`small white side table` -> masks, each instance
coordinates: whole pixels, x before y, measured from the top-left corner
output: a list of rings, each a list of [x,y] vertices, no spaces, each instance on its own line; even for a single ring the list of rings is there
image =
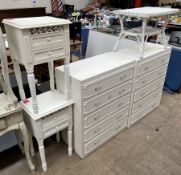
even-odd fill
[[[68,20],[45,16],[46,17],[21,18],[7,19],[3,20],[7,34],[7,38],[11,54],[12,59],[14,64],[14,68],[19,88],[20,96],[23,102],[25,101],[26,97],[23,89],[22,80],[19,64],[24,65],[27,71],[29,84],[32,100],[33,113],[36,114],[39,112],[38,107],[35,84],[34,70],[34,66],[40,64],[44,63],[48,63],[49,72],[50,76],[50,84],[51,90],[54,90],[54,67],[53,62],[54,60],[63,59],[65,64],[64,63],[65,73],[65,95],[68,100],[69,89],[68,82],[68,75],[69,67],[68,69],[70,58],[70,50],[69,27],[70,21]]]
[[[66,100],[65,96],[55,90],[53,91],[49,91],[41,94],[37,96],[37,100],[39,105],[39,112],[38,114],[34,114],[31,104],[32,98],[30,98],[28,103],[23,103],[22,101],[22,106],[25,112],[25,121],[28,127],[31,131],[33,135],[36,139],[38,143],[41,161],[42,161],[42,167],[43,171],[47,171],[47,164],[45,156],[44,141],[47,138],[57,133],[66,128],[68,128],[68,153],[70,157],[72,154],[72,104],[75,102],[72,100]]]
[[[164,48],[168,47],[167,46],[166,38],[165,33],[165,29],[168,23],[170,15],[171,15],[175,14],[179,12],[179,9],[164,8],[156,7],[140,7],[142,8],[137,8],[122,10],[117,10],[113,11],[113,13],[119,16],[121,28],[121,32],[119,37],[117,41],[114,46],[113,50],[116,51],[119,43],[119,40],[124,38],[127,36],[132,36],[136,37],[137,40],[140,45],[139,53],[139,57],[142,58],[143,58],[144,53],[144,49],[146,41],[147,41],[148,37],[155,35],[161,35],[164,44]],[[124,17],[133,17],[140,18],[142,21],[142,27],[139,27],[126,30],[124,28],[123,21]],[[147,23],[149,19],[154,17],[155,18],[161,17],[164,16],[165,18],[165,22],[162,28],[156,28],[147,26]]]

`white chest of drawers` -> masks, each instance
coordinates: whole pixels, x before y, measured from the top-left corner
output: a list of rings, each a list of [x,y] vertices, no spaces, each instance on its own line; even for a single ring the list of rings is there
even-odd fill
[[[46,16],[44,17],[22,18],[7,19],[3,20],[7,34],[7,38],[11,54],[12,59],[14,64],[14,68],[19,88],[20,96],[23,102],[26,98],[23,88],[21,75],[19,65],[20,64],[24,65],[27,71],[28,81],[32,98],[32,105],[34,114],[38,113],[38,105],[37,101],[35,84],[34,69],[34,65],[45,63],[48,63],[49,72],[50,76],[50,84],[51,90],[54,90],[54,69],[53,62],[54,60],[63,59],[65,63],[65,68],[66,72],[65,77],[66,81],[68,81],[68,64],[70,60],[70,50],[69,27],[70,21],[68,20],[60,19]],[[65,95],[68,96],[68,85],[66,82],[66,90]]]
[[[110,52],[70,64],[71,93],[71,97],[75,100],[74,113],[74,149],[77,154],[82,158],[83,158],[95,150],[112,137],[127,126],[129,107],[131,97],[131,93],[134,74],[135,61],[128,58],[119,59],[121,54],[113,52]],[[60,67],[56,69],[56,74],[57,88],[61,93],[63,90],[64,83],[62,84],[64,74],[62,69],[64,68]]]
[[[142,59],[138,59],[136,65],[133,87],[132,91],[131,106],[129,116],[128,128],[129,127],[142,118],[147,114],[156,108],[160,103],[161,96],[164,82],[171,51],[171,48],[164,49],[161,45],[147,43],[145,47],[144,55]],[[118,52],[123,55],[126,55],[133,58],[138,58],[138,53],[136,47],[129,47],[131,48],[119,50]]]

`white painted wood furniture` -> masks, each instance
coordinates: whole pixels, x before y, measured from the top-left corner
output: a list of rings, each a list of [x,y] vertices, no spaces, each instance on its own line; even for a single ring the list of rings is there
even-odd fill
[[[17,99],[13,93],[10,82],[9,78],[8,67],[6,51],[2,33],[0,29],[0,57],[1,67],[2,72],[0,72],[0,84],[2,87],[3,91],[4,92],[0,94],[0,136],[1,136],[11,131],[15,131],[20,148],[25,155],[29,166],[31,170],[34,170],[35,168],[31,160],[29,148],[30,148],[30,141],[32,145],[31,138],[29,141],[29,134],[26,126],[24,122],[21,108],[18,103]],[[23,137],[24,147],[22,145],[19,136],[19,131],[21,131]],[[31,150],[33,155],[33,148],[31,144]]]
[[[159,106],[161,98],[163,87],[164,82],[171,51],[171,47],[167,47],[167,49],[164,49],[162,45],[147,43],[144,50],[144,57],[141,59],[139,59],[138,47],[136,46],[131,47],[126,49],[122,49],[117,51],[122,57],[126,56],[130,58],[132,58],[136,60],[136,64],[134,76],[134,81],[132,91],[131,103],[129,104],[131,105],[129,115],[128,127],[129,127],[138,121]]]
[[[73,100],[66,100],[65,95],[61,94],[55,90],[53,91],[49,91],[41,94],[37,96],[37,100],[39,104],[39,112],[38,114],[34,114],[31,106],[31,98],[29,99],[30,103],[23,103],[21,104],[24,110],[25,120],[26,123],[29,129],[31,130],[32,134],[36,139],[38,143],[39,150],[42,163],[42,167],[43,171],[47,171],[47,164],[45,155],[44,140],[49,137],[57,133],[66,128],[68,128],[68,153],[70,157],[72,154],[72,108]]]
[[[122,130],[127,127],[129,109],[131,96],[131,92],[133,80],[134,72],[135,64],[134,66],[135,61],[126,57],[120,60],[121,54],[114,52],[111,52],[100,55],[76,62],[70,64],[71,97],[75,100],[74,113],[74,149],[77,154],[82,158],[83,158],[95,150]],[[62,85],[64,74],[63,67],[57,67],[56,70],[56,79],[58,92],[59,91],[63,93],[64,89],[64,82]]]
[[[44,141],[47,138],[57,133],[66,128],[68,128],[68,154],[72,156],[72,108],[73,100],[70,99],[69,90],[69,73],[70,51],[69,27],[70,21],[51,17],[37,17],[33,18],[26,18],[8,19],[3,21],[5,25],[9,47],[11,52],[18,84],[22,101],[21,102],[22,107],[24,110],[26,124],[27,124],[38,143],[40,155],[43,171],[47,171],[47,165],[45,156]],[[48,63],[49,72],[50,76],[50,84],[51,90],[40,95],[36,95],[34,74],[33,73],[34,65],[41,64],[43,63]],[[58,93],[54,86],[54,69],[53,60],[63,59],[65,64],[64,65],[64,72],[65,70],[64,79],[64,94]],[[31,94],[31,98],[26,99],[23,89],[21,77],[21,73],[19,68],[19,64],[23,64],[27,70],[28,76],[28,80],[30,88]]]
[[[34,114],[39,113],[36,92],[34,72],[34,65],[36,65],[44,63],[48,63],[48,65],[50,76],[50,82],[51,90],[54,91],[54,69],[53,62],[54,60],[63,59],[65,64],[64,63],[65,73],[66,71],[65,78],[65,90],[66,88],[65,95],[68,100],[69,89],[68,82],[68,64],[70,60],[70,50],[69,31],[69,27],[70,21],[51,17],[44,16],[46,17],[21,18],[7,19],[3,20],[7,34],[7,38],[11,54],[12,59],[14,63],[14,68],[19,88],[20,96],[22,101],[26,101],[25,93],[24,93],[19,65],[20,64],[24,65],[26,69],[32,98],[32,105]]]
[[[117,41],[114,46],[113,50],[116,51],[118,47],[119,43],[119,41],[127,36],[132,36],[136,37],[137,40],[140,45],[139,52],[139,58],[143,58],[144,54],[144,50],[145,44],[148,38],[149,37],[155,35],[161,35],[164,44],[164,48],[167,48],[167,43],[165,34],[165,30],[167,23],[168,25],[170,15],[172,15],[178,13],[179,13],[179,9],[164,8],[158,7],[140,7],[142,8],[137,8],[122,10],[117,10],[113,11],[113,13],[119,16],[121,27],[121,32],[119,37]],[[129,17],[133,17],[140,18],[142,21],[142,26],[140,27],[130,29],[126,30],[125,29],[123,24],[123,20],[125,16]],[[155,18],[162,17],[160,16],[164,16],[165,18],[165,22],[162,28],[159,28],[147,26],[147,21],[148,23],[149,19],[154,17]]]

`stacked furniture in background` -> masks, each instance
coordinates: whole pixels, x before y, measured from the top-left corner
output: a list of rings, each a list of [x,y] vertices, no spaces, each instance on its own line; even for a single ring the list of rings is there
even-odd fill
[[[13,93],[10,82],[9,77],[8,67],[6,51],[2,33],[0,29],[0,57],[1,67],[2,72],[0,72],[0,84],[4,92],[0,94],[0,136],[1,136],[11,131],[15,131],[17,137],[17,141],[23,153],[25,153],[26,158],[29,166],[31,170],[34,170],[35,168],[31,160],[29,148],[30,148],[30,142],[31,144],[31,148],[32,154],[34,154],[34,150],[32,146],[32,142],[31,137],[29,141],[29,134],[26,126],[23,119],[22,111],[17,99]],[[24,146],[22,145],[20,137],[20,131],[21,131],[23,138]]]
[[[131,95],[134,73],[135,65],[135,61],[126,57],[120,60],[121,54],[112,52],[110,52],[70,64],[71,89],[72,97],[75,101],[74,112],[74,149],[77,154],[82,158],[83,158],[95,150],[122,130],[127,126],[129,110]],[[64,84],[62,84],[64,75],[63,67],[56,68],[56,74],[57,88],[62,94],[64,90]]]
[[[11,56],[13,61],[20,94],[21,98],[21,105],[25,112],[25,120],[33,135],[37,139],[42,165],[43,171],[47,171],[47,165],[45,157],[44,140],[52,135],[57,133],[63,129],[68,128],[68,152],[70,156],[72,153],[72,107],[73,101],[69,97],[69,72],[70,50],[69,27],[70,21],[51,17],[36,17],[32,18],[18,18],[2,20],[5,25],[9,47],[11,52]],[[50,84],[51,90],[47,92],[37,95],[36,94],[34,71],[34,65],[42,64],[43,63],[48,63],[49,72],[50,76]],[[64,94],[59,93],[55,88],[54,77],[54,60],[60,60],[58,59],[64,60],[64,68],[65,74],[64,78],[65,86]],[[31,98],[26,99],[22,84],[21,71],[20,73],[19,63],[25,66],[27,72],[28,80],[29,85],[31,94]]]

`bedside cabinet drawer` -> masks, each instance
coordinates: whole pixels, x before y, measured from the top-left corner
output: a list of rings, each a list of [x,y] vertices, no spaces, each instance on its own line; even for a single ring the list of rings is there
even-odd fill
[[[132,78],[133,76],[134,68],[130,68],[130,69],[117,73],[114,73],[113,75],[105,77],[99,80],[96,80],[82,86],[83,92],[83,99],[85,100],[94,96],[117,85]]]
[[[134,104],[132,109],[132,113],[134,113],[138,111],[139,110],[140,110],[153,101],[160,97],[161,97],[162,92],[162,88],[159,89],[155,91],[151,94],[145,97],[139,101]]]
[[[58,111],[47,116],[42,119],[42,126],[43,130],[48,130],[50,128],[55,127],[55,129],[57,125],[61,125],[62,122],[63,124],[63,122],[68,120],[69,119],[68,116],[68,112],[66,107],[65,109]]]
[[[127,123],[127,119],[123,119],[123,120],[115,125],[114,125],[96,137],[90,141],[84,146],[84,150],[85,154],[87,154],[94,150],[103,144],[117,133],[124,129],[125,127],[126,129]]]
[[[160,56],[157,58],[149,62],[149,61],[143,64],[140,63],[138,67],[138,71],[137,76],[144,75],[146,73],[150,72],[150,71],[159,67],[168,63],[169,59],[169,55],[167,53],[166,55]]]
[[[135,88],[138,89],[139,89],[144,86],[150,83],[156,79],[157,79],[165,75],[167,70],[167,66],[163,66],[165,67],[162,67],[151,72],[147,74],[143,77],[140,78],[136,80],[136,83]]]
[[[128,108],[124,108],[126,106],[129,105],[130,101],[130,96],[129,94],[113,102],[98,110],[90,115],[84,117],[84,129],[86,129],[95,124],[98,123],[98,122],[103,120],[108,117],[114,113],[118,111],[120,111],[120,115],[122,115],[124,117],[128,112]],[[121,110],[123,108],[125,109]]]
[[[143,88],[138,91],[136,91],[134,97],[134,101],[137,101],[149,94],[155,90],[162,87],[165,79],[165,76],[155,81],[148,85],[147,85]]]
[[[7,125],[6,126],[6,122],[4,118],[1,118],[0,121],[0,130],[6,129]]]
[[[94,98],[93,98],[90,100],[83,103],[83,112],[88,115],[90,113],[98,109],[122,96],[126,94],[131,91],[132,83],[132,81],[129,81],[122,85],[116,87]]]
[[[38,35],[31,38],[31,41],[33,50],[39,50],[37,49],[47,48],[45,47],[49,48],[49,46],[54,45],[61,45],[61,46],[63,45],[65,41],[64,34],[62,31],[61,33],[59,33],[55,35],[54,34],[52,35]]]
[[[152,111],[157,107],[159,106],[160,102],[160,98],[158,98],[158,99],[148,105],[143,109],[142,109],[133,115],[131,117],[131,121],[130,119],[131,122],[131,126],[133,124],[145,116]]]
[[[34,62],[44,61],[47,60],[47,61],[49,60],[53,60],[57,58],[60,59],[61,57],[61,56],[65,55],[65,50],[64,46],[63,46],[59,48],[55,48],[52,50],[44,50],[34,51],[33,54]]]
[[[114,113],[105,120],[104,120],[100,122],[96,125],[85,131],[84,132],[84,142],[86,142],[93,138],[94,137],[98,135],[105,130],[111,126],[115,124],[124,118],[126,118],[128,115],[128,108],[127,108],[122,111],[117,111],[119,112]]]

